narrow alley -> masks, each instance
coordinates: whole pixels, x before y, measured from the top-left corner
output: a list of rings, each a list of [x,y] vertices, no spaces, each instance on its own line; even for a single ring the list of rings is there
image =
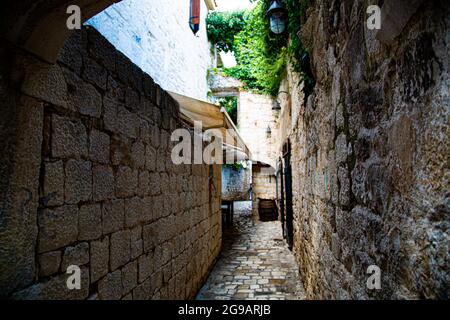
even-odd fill
[[[277,221],[262,222],[253,216],[249,202],[236,202],[236,215],[234,225],[225,230],[223,236],[223,248],[218,260],[206,283],[196,298],[200,300],[296,300],[306,298],[298,272],[298,266],[293,255],[289,250],[282,236],[281,224]]]
[[[0,40],[0,300],[189,300],[205,309],[209,300],[291,300],[274,305],[296,304],[301,300],[450,300],[450,1],[341,0],[7,0],[2,2]]]

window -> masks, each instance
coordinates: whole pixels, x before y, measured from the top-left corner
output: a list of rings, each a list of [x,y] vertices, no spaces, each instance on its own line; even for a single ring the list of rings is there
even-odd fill
[[[200,28],[200,0],[190,0],[190,17],[189,21],[190,27],[194,33],[196,35]]]

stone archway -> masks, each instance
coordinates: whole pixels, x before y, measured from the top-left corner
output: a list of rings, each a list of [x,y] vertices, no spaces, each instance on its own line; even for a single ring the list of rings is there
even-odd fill
[[[66,12],[69,5],[75,5],[80,6],[83,22],[87,20],[108,7],[114,3],[120,2],[122,0],[54,0],[50,1],[46,0],[32,1],[33,0],[19,1],[8,1],[3,5],[2,20],[3,27],[0,36],[14,44],[31,52],[47,62],[55,63],[59,51],[65,41],[70,35],[73,32],[67,28],[66,23],[68,16]]]

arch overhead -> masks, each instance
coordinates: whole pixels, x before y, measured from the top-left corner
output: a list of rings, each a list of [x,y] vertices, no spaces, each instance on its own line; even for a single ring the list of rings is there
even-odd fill
[[[76,5],[80,7],[81,11],[81,18],[82,22],[86,21],[111,5],[122,0],[25,0],[21,1],[7,0],[3,7],[0,36],[13,44],[25,49],[31,52],[47,62],[54,63],[61,47],[72,32],[67,26],[67,20],[69,16],[66,9],[71,5]]]

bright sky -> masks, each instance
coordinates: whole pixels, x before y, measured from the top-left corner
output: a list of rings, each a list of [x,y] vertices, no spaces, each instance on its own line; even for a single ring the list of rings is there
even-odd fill
[[[217,9],[215,10],[222,11],[233,11],[235,10],[252,8],[256,5],[256,3],[252,3],[248,0],[216,0],[217,5]]]

